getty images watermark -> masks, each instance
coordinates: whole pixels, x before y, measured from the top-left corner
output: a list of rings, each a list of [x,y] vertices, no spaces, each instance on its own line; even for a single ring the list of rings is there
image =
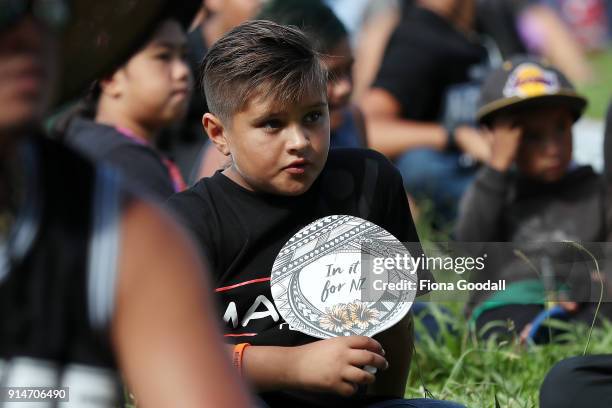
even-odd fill
[[[401,246],[375,242],[363,244],[358,272],[363,301],[373,301],[398,298],[402,291],[416,291],[418,295],[429,293],[422,301],[455,301],[464,302],[473,297],[483,299],[492,296],[504,296],[502,292],[510,293],[517,287],[529,287],[531,295],[547,299],[561,299],[579,302],[612,301],[612,269],[604,266],[612,264],[612,243],[604,242],[576,243],[563,241],[559,242],[528,241],[515,243],[499,242],[437,242],[427,243],[403,242]]]
[[[444,256],[429,257],[424,255],[413,257],[405,253],[389,257],[374,257],[371,261],[373,277],[372,282],[373,289],[377,291],[392,291],[407,290],[430,291],[474,291],[492,291],[505,290],[506,282],[502,279],[496,281],[472,282],[466,279],[460,279],[456,281],[439,282],[429,279],[419,279],[401,278],[395,281],[389,281],[388,276],[390,271],[403,275],[414,276],[421,270],[451,271],[458,275],[462,275],[467,271],[481,271],[485,269],[485,262],[487,254],[475,257],[467,256],[460,257]]]

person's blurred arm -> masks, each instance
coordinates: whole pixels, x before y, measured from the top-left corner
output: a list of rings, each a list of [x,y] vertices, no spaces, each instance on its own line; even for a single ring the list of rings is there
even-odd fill
[[[447,129],[436,123],[400,119],[401,107],[398,101],[387,91],[381,88],[371,88],[361,102],[361,107],[366,117],[366,125],[369,147],[382,153],[392,159],[411,149],[420,148],[429,148],[441,151],[445,149],[449,142],[449,134]],[[461,150],[471,155],[478,160],[484,161],[488,159],[490,150],[485,140],[476,129],[466,126],[461,126],[454,130],[455,142]]]
[[[521,130],[509,124],[501,124],[491,131],[491,156],[486,165],[480,169],[474,181],[462,198],[459,207],[459,213],[455,227],[454,236],[458,241],[467,242],[492,242],[500,240],[500,222],[505,201],[511,181],[509,170],[515,158],[521,139]]]
[[[400,18],[400,11],[393,7],[387,7],[366,19],[357,37],[357,41],[355,49],[355,62],[353,72],[353,100],[358,102],[373,82],[382,60],[387,43]]]
[[[539,53],[566,74],[573,83],[584,83],[592,78],[592,71],[581,46],[555,10],[545,5],[536,5],[525,7],[518,17],[518,23],[519,33],[530,51]]]
[[[135,202],[128,207],[123,218],[115,312],[112,327],[112,338],[118,357],[120,368],[129,387],[141,407],[241,407],[252,406],[245,386],[241,383],[227,358],[218,328],[215,310],[212,304],[204,268],[193,245],[183,232],[162,211],[141,202]]]

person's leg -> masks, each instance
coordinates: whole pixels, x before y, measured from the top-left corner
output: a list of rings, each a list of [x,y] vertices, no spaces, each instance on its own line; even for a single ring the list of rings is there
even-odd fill
[[[575,407],[606,408],[612,407],[612,355],[594,355],[569,358],[558,363],[551,369],[545,378],[540,390],[540,408],[571,408]]]
[[[422,398],[416,399],[396,399],[379,402],[369,406],[366,408],[466,408],[465,406],[454,402]]]

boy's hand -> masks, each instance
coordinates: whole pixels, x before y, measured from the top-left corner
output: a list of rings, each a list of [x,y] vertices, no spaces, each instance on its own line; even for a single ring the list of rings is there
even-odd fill
[[[520,143],[522,135],[522,129],[513,125],[509,122],[496,122],[492,130],[486,132],[491,142],[491,156],[488,162],[489,166],[501,172],[507,171],[515,159]]]
[[[314,342],[306,345],[291,348],[291,359],[293,363],[290,370],[291,382],[300,388],[314,391],[335,393],[348,397],[355,393],[358,385],[371,384],[375,381],[375,376],[362,369],[366,365],[375,367],[380,370],[386,369],[389,365],[383,356],[384,352],[381,345],[374,339],[362,336],[350,336],[333,338]]]
[[[463,152],[468,154],[478,161],[485,163],[489,160],[491,151],[490,145],[482,134],[477,129],[467,126],[460,126],[455,129],[455,140],[458,146]]]

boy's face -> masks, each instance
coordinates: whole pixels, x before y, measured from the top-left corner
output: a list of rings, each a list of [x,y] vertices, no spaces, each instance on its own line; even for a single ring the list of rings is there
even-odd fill
[[[5,28],[0,28],[0,145],[6,141],[1,139],[3,135],[14,130],[18,130],[30,124],[34,124],[40,121],[50,95],[52,70],[55,66],[53,59],[52,45],[49,40],[50,36],[42,26],[27,16],[13,26]]]
[[[132,57],[124,67],[117,71],[104,87],[106,92],[117,99],[122,105],[123,111],[133,119],[139,122],[156,128],[168,125],[181,119],[186,113],[193,85],[192,75],[186,60],[186,37],[179,23],[173,20],[166,20],[158,29],[149,43],[140,51]]]
[[[296,103],[283,106],[278,106],[273,99],[264,95],[252,99],[246,108],[232,116],[230,126],[224,126],[222,132],[224,146],[216,146],[226,154],[231,154],[232,166],[223,172],[235,182],[249,190],[291,196],[300,195],[309,189],[324,167],[327,158],[329,146],[329,120],[327,104],[324,95],[314,92],[306,95]],[[214,139],[214,132],[207,128],[208,133]],[[206,127],[206,114],[204,121]]]
[[[327,55],[323,57],[323,63],[326,69],[329,73],[330,78],[327,84],[327,93],[329,106],[330,126],[332,130],[336,129],[342,125],[343,119],[343,113],[349,102],[353,88],[352,75],[352,70],[354,61],[348,38],[345,38]]]
[[[523,174],[533,179],[545,182],[554,182],[560,180],[566,172],[572,158],[572,133],[573,117],[568,109],[561,107],[553,107],[549,108],[539,109],[524,113],[516,117],[515,122],[522,130],[522,137],[516,159],[517,166]]]

